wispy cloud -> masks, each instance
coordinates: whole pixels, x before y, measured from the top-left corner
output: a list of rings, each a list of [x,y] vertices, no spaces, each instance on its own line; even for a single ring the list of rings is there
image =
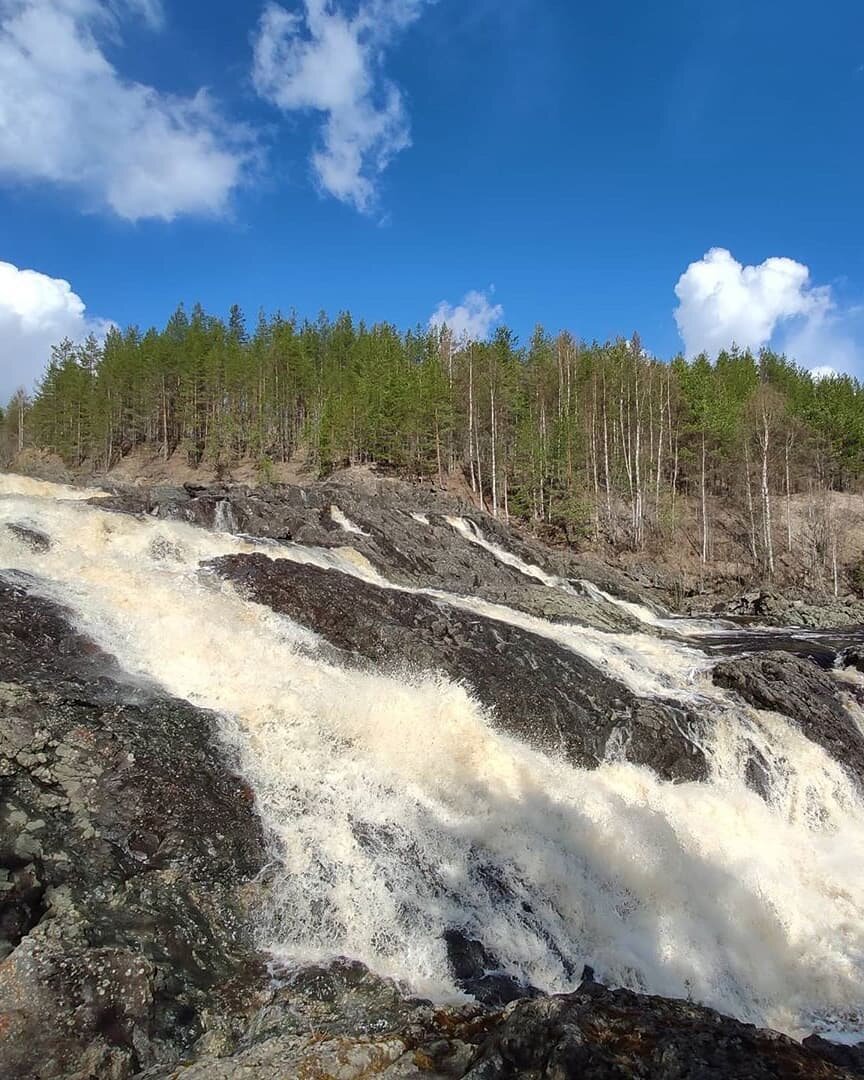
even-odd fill
[[[688,356],[704,351],[712,355],[734,343],[745,348],[757,349],[769,343],[782,349],[804,366],[820,369],[858,370],[864,355],[854,333],[855,309],[840,307],[830,286],[813,285],[809,267],[787,257],[772,257],[757,265],[741,265],[726,248],[713,248],[686,269],[674,289],[679,302],[674,315]]]
[[[378,180],[394,156],[411,145],[409,122],[401,90],[382,71],[385,52],[396,36],[418,18],[429,0],[363,0],[351,15],[329,0],[305,0],[302,16],[270,1],[265,8],[254,38],[253,80],[258,94],[285,112],[311,111],[323,114],[319,143],[310,158],[315,178],[324,191],[364,213],[376,208]]]
[[[31,390],[34,382],[44,369],[50,355],[51,346],[67,337],[74,341],[82,341],[90,332],[101,338],[112,324],[106,320],[87,316],[84,300],[73,291],[69,282],[29,269],[21,269],[7,262],[0,262],[0,337],[3,359],[0,369],[0,401],[5,401],[20,385]]]
[[[159,29],[164,25],[165,15],[161,0],[113,0],[115,7],[121,8],[125,5],[133,12],[137,14],[153,29]]]
[[[123,17],[141,17],[153,30],[161,27],[164,17],[160,0],[0,0],[0,177],[17,182],[43,181],[82,192],[89,208],[105,208],[130,221],[152,218],[169,221],[182,214],[219,214],[225,211],[231,193],[242,181],[250,159],[247,131],[224,121],[205,90],[189,98],[165,94],[152,87],[124,79],[106,57],[99,42],[103,34],[117,42]]]
[[[469,291],[464,297],[461,304],[454,306],[442,300],[429,320],[430,327],[437,328],[447,327],[458,341],[482,341],[488,338],[493,326],[503,318],[504,310],[502,305],[491,303],[487,292],[479,291]],[[490,288],[489,292],[494,292],[494,288]]]

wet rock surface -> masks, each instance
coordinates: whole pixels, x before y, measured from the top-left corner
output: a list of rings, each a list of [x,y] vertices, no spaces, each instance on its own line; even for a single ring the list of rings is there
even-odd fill
[[[606,756],[611,744],[635,763],[648,765],[665,779],[692,780],[706,776],[706,763],[699,747],[699,718],[674,703],[639,697],[570,650],[542,636],[456,608],[427,596],[383,588],[342,574],[261,555],[238,555],[216,559],[209,565],[254,599],[314,630],[349,657],[359,655],[386,667],[399,665],[400,673],[440,671],[452,679],[465,681],[483,704],[492,709],[495,725],[545,751],[562,752],[580,766],[594,767]]]
[[[401,996],[395,987],[353,964],[309,970],[275,990],[231,1055],[204,1058],[181,1069],[154,1069],[143,1075],[149,1080],[290,1080],[309,1076],[323,1080],[358,1080],[372,1076],[395,1080],[592,1080],[770,1080],[839,1080],[857,1075],[852,1051],[817,1040],[808,1048],[791,1039],[731,1020],[713,1011],[684,1002],[612,990],[586,980],[574,994],[517,1001],[500,1011],[473,1004],[444,1008]]]
[[[733,1021],[711,1010],[686,1003],[583,983],[575,994],[520,1003],[505,1012],[500,1025],[482,1047],[463,1080],[509,1080],[513,1078],[596,1078],[603,1080],[643,1077],[655,1080],[730,1078],[745,1080],[780,1077],[814,1080],[845,1075],[843,1071],[789,1038]]]
[[[251,941],[252,912],[258,899],[252,880],[264,861],[262,836],[247,787],[234,775],[216,741],[215,718],[183,702],[156,697],[152,689],[124,680],[112,661],[71,629],[62,610],[27,593],[21,584],[0,579],[0,958],[0,1075],[6,1080],[58,1077],[127,1077],[156,1062],[176,1060],[212,1028],[230,1028],[235,1014],[262,984],[264,969]]]
[[[40,531],[21,524],[9,524],[6,527],[10,532],[36,552],[44,552],[50,549],[51,543],[50,538],[45,534]]]
[[[722,662],[713,669],[714,684],[734,691],[750,704],[758,708],[779,712],[793,721],[810,740],[821,746],[833,757],[853,773],[864,787],[864,735],[844,705],[837,685],[826,672],[810,661],[784,652],[769,652]]]
[[[526,562],[566,578],[580,576],[580,564],[541,545],[524,541],[500,522],[437,490],[388,480],[368,480],[364,486],[335,483],[312,484],[309,488],[286,486],[127,489],[99,501],[100,508],[176,520],[259,538],[329,548],[354,547],[393,583],[480,596],[546,618],[572,620],[603,629],[636,630],[640,624],[624,610],[550,588],[496,558],[494,554],[458,534],[446,518],[461,516],[482,528],[483,535]],[[639,601],[642,593],[623,576],[608,569],[597,583],[628,599]],[[340,510],[358,531],[352,531],[337,523]]]

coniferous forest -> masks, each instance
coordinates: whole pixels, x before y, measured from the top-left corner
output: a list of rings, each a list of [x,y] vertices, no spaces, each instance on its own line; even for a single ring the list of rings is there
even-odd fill
[[[32,399],[20,391],[2,416],[2,455],[7,462],[27,447],[53,452],[71,467],[103,471],[140,448],[227,476],[241,462],[254,464],[261,480],[273,479],[280,464],[298,460],[320,474],[347,464],[375,463],[409,476],[461,477],[490,513],[562,534],[572,541],[601,541],[635,550],[687,531],[687,542],[703,564],[715,558],[712,522],[718,504],[736,508],[741,544],[760,573],[773,576],[778,550],[793,548],[790,500],[805,493],[817,510],[830,491],[857,491],[864,472],[864,388],[848,375],[816,379],[780,354],[729,349],[715,358],[660,360],[644,352],[638,338],[589,345],[564,332],[552,337],[539,326],[525,345],[502,327],[489,342],[458,341],[446,328],[400,331],[390,324],[366,325],[347,314],[310,321],[262,315],[252,331],[236,306],[227,320],[179,307],[162,330],[112,329],[103,342],[58,343]],[[813,559],[829,566],[832,526],[823,511],[821,523],[813,519]]]

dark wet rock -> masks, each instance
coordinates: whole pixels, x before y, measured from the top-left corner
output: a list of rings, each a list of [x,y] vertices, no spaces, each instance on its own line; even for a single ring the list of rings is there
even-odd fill
[[[612,748],[635,763],[648,765],[664,778],[679,780],[703,779],[707,771],[698,736],[691,741],[683,732],[698,732],[699,720],[675,703],[640,698],[571,650],[535,633],[456,608],[433,597],[379,587],[349,576],[286,560],[272,560],[261,554],[222,557],[208,564],[252,598],[310,628],[345,653],[346,664],[358,655],[385,667],[416,672],[441,671],[452,679],[464,681],[483,704],[494,710],[494,722],[503,729],[548,752],[563,752],[580,766],[595,767]]]
[[[103,690],[111,696],[117,693],[113,680],[124,680],[127,684],[124,693],[133,694],[133,684],[123,674],[116,662],[96,645],[75,631],[70,622],[70,614],[55,604],[37,599],[31,592],[41,587],[38,580],[22,573],[0,571],[0,673],[5,672],[11,678],[20,678],[30,686],[35,682],[54,685],[60,678],[86,682],[91,695]]]
[[[508,1009],[493,1034],[482,1045],[464,1080],[516,1080],[522,1078],[557,1080],[625,1080],[635,1077],[657,1080],[722,1080],[767,1080],[777,1078],[808,1080],[833,1080],[851,1075],[825,1059],[816,1049],[807,1049],[790,1038],[737,1022],[712,1010],[683,1002],[636,994],[625,990],[609,990],[591,981],[571,995],[520,1002]]]
[[[837,660],[838,665],[842,668],[847,668],[852,667],[860,672],[864,672],[864,646],[856,646],[845,647],[838,655]]]
[[[112,661],[71,629],[61,608],[27,594],[21,585],[0,580],[0,957],[0,1074],[7,1080],[59,1077],[129,1077],[148,1065],[176,1060],[213,1027],[231,1027],[236,1011],[264,985],[264,970],[249,933],[258,888],[251,883],[265,859],[261,832],[248,791],[217,746],[214,716],[120,679]]]
[[[499,1006],[523,998],[536,996],[540,993],[535,988],[521,984],[515,979],[501,970],[501,963],[489,953],[483,943],[468,936],[459,929],[448,929],[444,935],[450,965],[455,981],[460,988],[484,1005]]]
[[[864,1041],[854,1045],[849,1045],[833,1043],[818,1035],[813,1034],[803,1040],[803,1046],[817,1053],[821,1057],[839,1067],[848,1070],[856,1075],[864,1075]]]
[[[610,630],[634,630],[640,624],[622,609],[551,588],[505,564],[487,550],[462,537],[447,521],[447,516],[463,516],[479,527],[486,539],[547,572],[566,578],[582,576],[583,566],[537,543],[526,541],[494,519],[445,494],[394,481],[377,480],[366,486],[328,482],[311,484],[308,488],[278,485],[257,487],[229,486],[117,489],[111,497],[98,500],[100,508],[180,521],[257,538],[333,549],[349,545],[359,551],[387,578],[397,584],[475,595],[547,618],[570,620]],[[633,583],[608,569],[599,584],[638,602],[643,598]],[[333,517],[333,507],[343,511],[361,532],[347,532]],[[428,524],[417,521],[412,513],[424,515]]]
[[[860,641],[861,634],[859,629],[840,628],[813,628],[805,632],[780,629],[769,631],[725,630],[722,634],[701,636],[699,646],[713,656],[734,656],[742,654],[783,652],[811,661],[824,670],[828,671],[834,668],[840,654],[850,641]]]
[[[6,524],[7,530],[33,550],[39,552],[45,552],[49,550],[51,546],[50,538],[44,533],[31,527],[19,524]]]
[[[793,720],[809,739],[821,746],[833,757],[844,765],[864,784],[864,736],[844,705],[837,683],[815,664],[787,653],[775,652],[742,657],[720,663],[713,670],[713,679],[716,685],[734,691],[750,704],[761,709],[776,711]]]

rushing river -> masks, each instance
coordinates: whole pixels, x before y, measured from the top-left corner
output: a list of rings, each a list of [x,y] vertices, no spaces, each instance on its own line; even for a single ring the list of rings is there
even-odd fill
[[[114,657],[129,674],[221,715],[224,740],[235,748],[272,838],[274,891],[261,939],[281,959],[294,963],[348,955],[426,995],[443,1000],[457,995],[441,933],[454,925],[481,939],[507,972],[548,992],[573,988],[585,962],[609,983],[703,1002],[735,1016],[790,1032],[861,1030],[864,1025],[864,803],[844,767],[778,715],[750,710],[710,684],[711,641],[723,640],[724,628],[708,623],[683,624],[649,608],[627,605],[645,627],[640,633],[616,634],[542,619],[474,598],[432,592],[447,603],[542,634],[579,654],[640,695],[673,698],[709,715],[708,782],[670,784],[613,754],[595,770],[582,770],[505,736],[466,688],[420,672],[402,679],[336,666],[314,633],[245,598],[201,564],[224,554],[253,553],[308,563],[393,589],[349,544],[355,525],[342,515],[347,547],[336,551],[260,543],[179,523],[114,514],[82,501],[80,491],[0,474],[0,570],[30,575],[29,588],[70,608],[77,627]],[[452,528],[552,588],[576,588],[488,543],[470,524],[454,517]],[[746,761],[755,746],[769,764],[767,800],[746,786]],[[3,524],[25,525],[50,537],[50,550],[36,551]],[[598,589],[598,601],[624,604]]]

